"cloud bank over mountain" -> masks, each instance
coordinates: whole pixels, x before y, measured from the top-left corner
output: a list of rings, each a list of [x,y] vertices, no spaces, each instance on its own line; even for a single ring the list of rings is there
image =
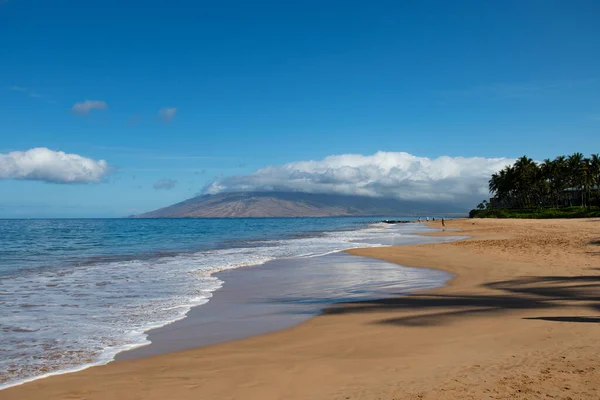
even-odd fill
[[[488,181],[491,174],[514,162],[514,160],[506,158],[460,157],[443,156],[433,159],[415,156],[404,152],[378,152],[372,155],[347,154],[330,156],[318,161],[306,161],[294,162],[278,166],[270,166],[258,170],[251,174],[219,178],[204,188],[203,194],[214,194],[226,192],[281,191],[358,195],[395,198],[404,200],[441,201],[472,206],[474,201],[479,201],[488,196]]]
[[[75,154],[69,154],[59,151],[54,151],[47,148],[34,148],[23,152],[18,151],[0,154],[0,179],[31,180],[55,183],[91,183],[100,182],[104,176],[110,172],[110,168],[105,160],[98,161]]]

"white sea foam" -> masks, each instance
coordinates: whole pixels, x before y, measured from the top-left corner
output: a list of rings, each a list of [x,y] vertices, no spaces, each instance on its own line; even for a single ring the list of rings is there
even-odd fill
[[[325,233],[319,236],[257,242],[247,247],[211,250],[154,259],[113,262],[60,269],[51,269],[2,280],[0,284],[0,302],[2,339],[0,349],[3,356],[0,362],[0,389],[43,377],[107,363],[119,352],[148,344],[146,331],[183,319],[191,307],[206,303],[223,282],[212,275],[218,271],[262,264],[274,259],[319,256],[351,248],[397,244],[416,240],[427,241],[437,240],[406,234],[407,230],[426,229],[413,223],[409,226],[399,225],[373,224],[366,229]]]

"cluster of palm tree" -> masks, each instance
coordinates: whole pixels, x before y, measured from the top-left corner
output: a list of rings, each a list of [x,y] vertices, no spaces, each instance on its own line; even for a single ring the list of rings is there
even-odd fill
[[[575,153],[569,156],[558,156],[553,160],[547,159],[538,164],[530,158],[524,156],[518,159],[515,163],[492,175],[489,184],[490,193],[494,195],[494,202],[498,207],[519,208],[571,206],[582,206],[599,205],[600,199],[599,187],[600,183],[600,158],[598,154],[593,154],[589,157],[584,157],[583,153]]]

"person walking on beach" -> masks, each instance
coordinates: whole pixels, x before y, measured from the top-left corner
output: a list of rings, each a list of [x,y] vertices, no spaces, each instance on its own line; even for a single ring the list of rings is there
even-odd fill
[[[444,217],[441,218],[442,226],[445,227],[445,221]]]

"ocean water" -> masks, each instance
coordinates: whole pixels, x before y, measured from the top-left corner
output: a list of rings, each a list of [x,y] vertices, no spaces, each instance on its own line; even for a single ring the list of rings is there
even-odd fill
[[[226,270],[261,264],[271,260],[316,257],[351,248],[446,240],[416,236],[410,232],[428,229],[418,224],[391,225],[376,223],[376,218],[342,218],[246,219],[163,219],[0,220],[0,384],[1,388],[57,373],[72,371],[109,362],[119,352],[148,344],[146,331],[183,319],[190,308],[208,302],[212,295],[224,283],[213,274]]]

